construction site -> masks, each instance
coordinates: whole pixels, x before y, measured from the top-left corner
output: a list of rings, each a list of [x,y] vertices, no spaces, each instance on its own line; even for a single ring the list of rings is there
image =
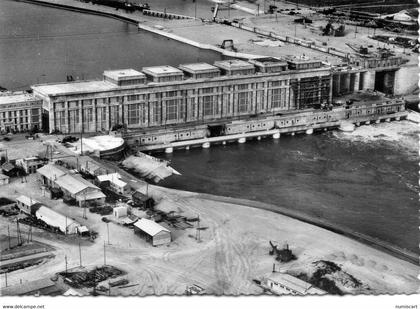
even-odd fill
[[[161,180],[180,173],[170,166],[169,160],[157,159],[134,148],[128,152],[125,141],[135,141],[123,126],[115,132],[97,137],[84,137],[82,124],[80,137],[64,135],[58,131],[33,135],[6,134],[0,146],[1,167],[0,202],[1,295],[105,295],[109,296],[150,295],[241,295],[408,294],[418,292],[418,259],[409,252],[403,252],[398,248],[386,248],[372,240],[339,232],[324,222],[314,225],[305,217],[274,210],[272,206],[263,203],[170,189],[155,185]],[[410,21],[399,21],[376,14],[368,15],[355,12],[349,8],[316,7],[280,1],[243,3],[213,4],[213,18],[203,19],[151,11],[148,6],[130,3],[106,5],[70,0],[48,0],[56,5],[99,10],[138,22],[139,31],[148,31],[189,44],[219,51],[226,56],[266,61],[260,57],[290,58],[299,59],[288,65],[300,66],[315,62],[328,68],[328,77],[308,77],[290,81],[290,88],[303,96],[296,98],[297,110],[327,108],[323,102],[330,98],[344,110],[366,99],[379,104],[418,95],[418,55],[417,24]],[[218,18],[218,11],[236,8],[247,14],[226,19]],[[404,120],[392,110],[386,110],[378,121]],[[316,104],[311,101],[314,96],[320,97]],[[174,150],[165,143],[164,149]],[[362,120],[368,126],[371,120]],[[69,124],[63,120],[63,128]]]

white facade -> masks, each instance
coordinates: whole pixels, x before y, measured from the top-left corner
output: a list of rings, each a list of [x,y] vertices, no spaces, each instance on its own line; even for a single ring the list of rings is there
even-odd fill
[[[117,207],[116,206],[113,210],[113,214],[115,218],[119,219],[122,218],[127,217],[128,211],[127,207],[121,206]]]

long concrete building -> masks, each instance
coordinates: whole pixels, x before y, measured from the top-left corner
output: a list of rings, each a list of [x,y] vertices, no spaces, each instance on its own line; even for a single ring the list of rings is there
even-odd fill
[[[385,117],[387,113],[400,113],[395,118],[403,117],[404,105],[402,101],[396,102],[385,101],[372,104],[352,106],[348,112],[343,107],[333,110],[333,98],[359,91],[376,90],[392,95],[396,71],[403,62],[401,57],[381,56],[377,58],[361,59],[345,67],[332,67],[320,61],[301,57],[284,59],[264,57],[246,61],[234,59],[215,62],[213,65],[205,63],[182,64],[178,67],[166,66],[146,67],[140,72],[132,69],[105,71],[102,80],[38,85],[32,86],[34,95],[42,100],[45,119],[49,119],[45,126],[50,133],[59,132],[68,134],[101,132],[123,128],[123,136],[127,143],[138,146],[165,144],[181,141],[278,128],[296,131],[337,126],[336,122],[347,119],[357,121],[376,121],[379,116]]]
[[[254,59],[253,64],[240,60],[217,61],[214,65],[203,63],[182,65],[178,68],[167,66],[149,67],[140,72],[131,69],[104,72],[103,81],[87,81],[68,83],[37,85],[32,87],[35,95],[43,99],[43,108],[49,115],[49,131],[66,133],[93,132],[108,130],[119,125],[124,125],[129,129],[145,128],[207,121],[307,108],[315,105],[326,104],[331,101],[331,75],[330,68],[322,65],[321,61],[300,61],[290,60],[289,63],[273,58]]]

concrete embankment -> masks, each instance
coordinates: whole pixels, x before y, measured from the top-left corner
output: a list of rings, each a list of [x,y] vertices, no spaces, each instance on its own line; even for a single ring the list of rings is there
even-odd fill
[[[216,46],[210,44],[206,44],[195,41],[175,34],[149,26],[139,24],[139,29],[155,33],[160,35],[180,42],[202,49],[212,50],[220,53],[227,57],[250,59],[262,57],[261,55],[250,54],[242,53],[226,50]]]

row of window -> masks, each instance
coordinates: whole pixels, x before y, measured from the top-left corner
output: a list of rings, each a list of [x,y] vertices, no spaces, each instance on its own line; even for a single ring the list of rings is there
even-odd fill
[[[32,116],[37,116],[40,114],[40,110],[38,109],[31,109],[31,111],[27,110],[12,111],[4,112],[0,112],[0,119],[7,119],[16,118],[24,116],[28,116],[30,111]]]
[[[173,97],[184,94],[182,93],[187,91],[167,91],[169,92],[151,94],[149,99],[156,98]],[[124,100],[124,96],[119,96],[117,97],[103,98],[99,98],[95,99],[97,105],[105,104],[109,100],[110,103],[122,103]],[[196,94],[196,90],[200,94],[218,93],[218,87],[206,87],[208,88],[194,89],[188,90],[189,94]],[[141,101],[147,99],[147,94],[135,94],[131,95],[127,95],[127,101]],[[235,90],[243,91],[255,89],[254,88],[253,84],[247,83],[233,86]],[[270,87],[276,87],[285,86],[289,84],[289,80],[284,80],[280,81],[276,81],[268,82]],[[94,99],[85,99],[80,102],[82,107],[91,106],[93,103]],[[79,108],[79,101],[68,101],[68,109]],[[53,107],[57,110],[65,108],[65,102],[55,102]],[[228,93],[232,91],[232,86],[227,86],[223,87],[226,91]],[[256,83],[257,88],[264,88],[265,83]]]

